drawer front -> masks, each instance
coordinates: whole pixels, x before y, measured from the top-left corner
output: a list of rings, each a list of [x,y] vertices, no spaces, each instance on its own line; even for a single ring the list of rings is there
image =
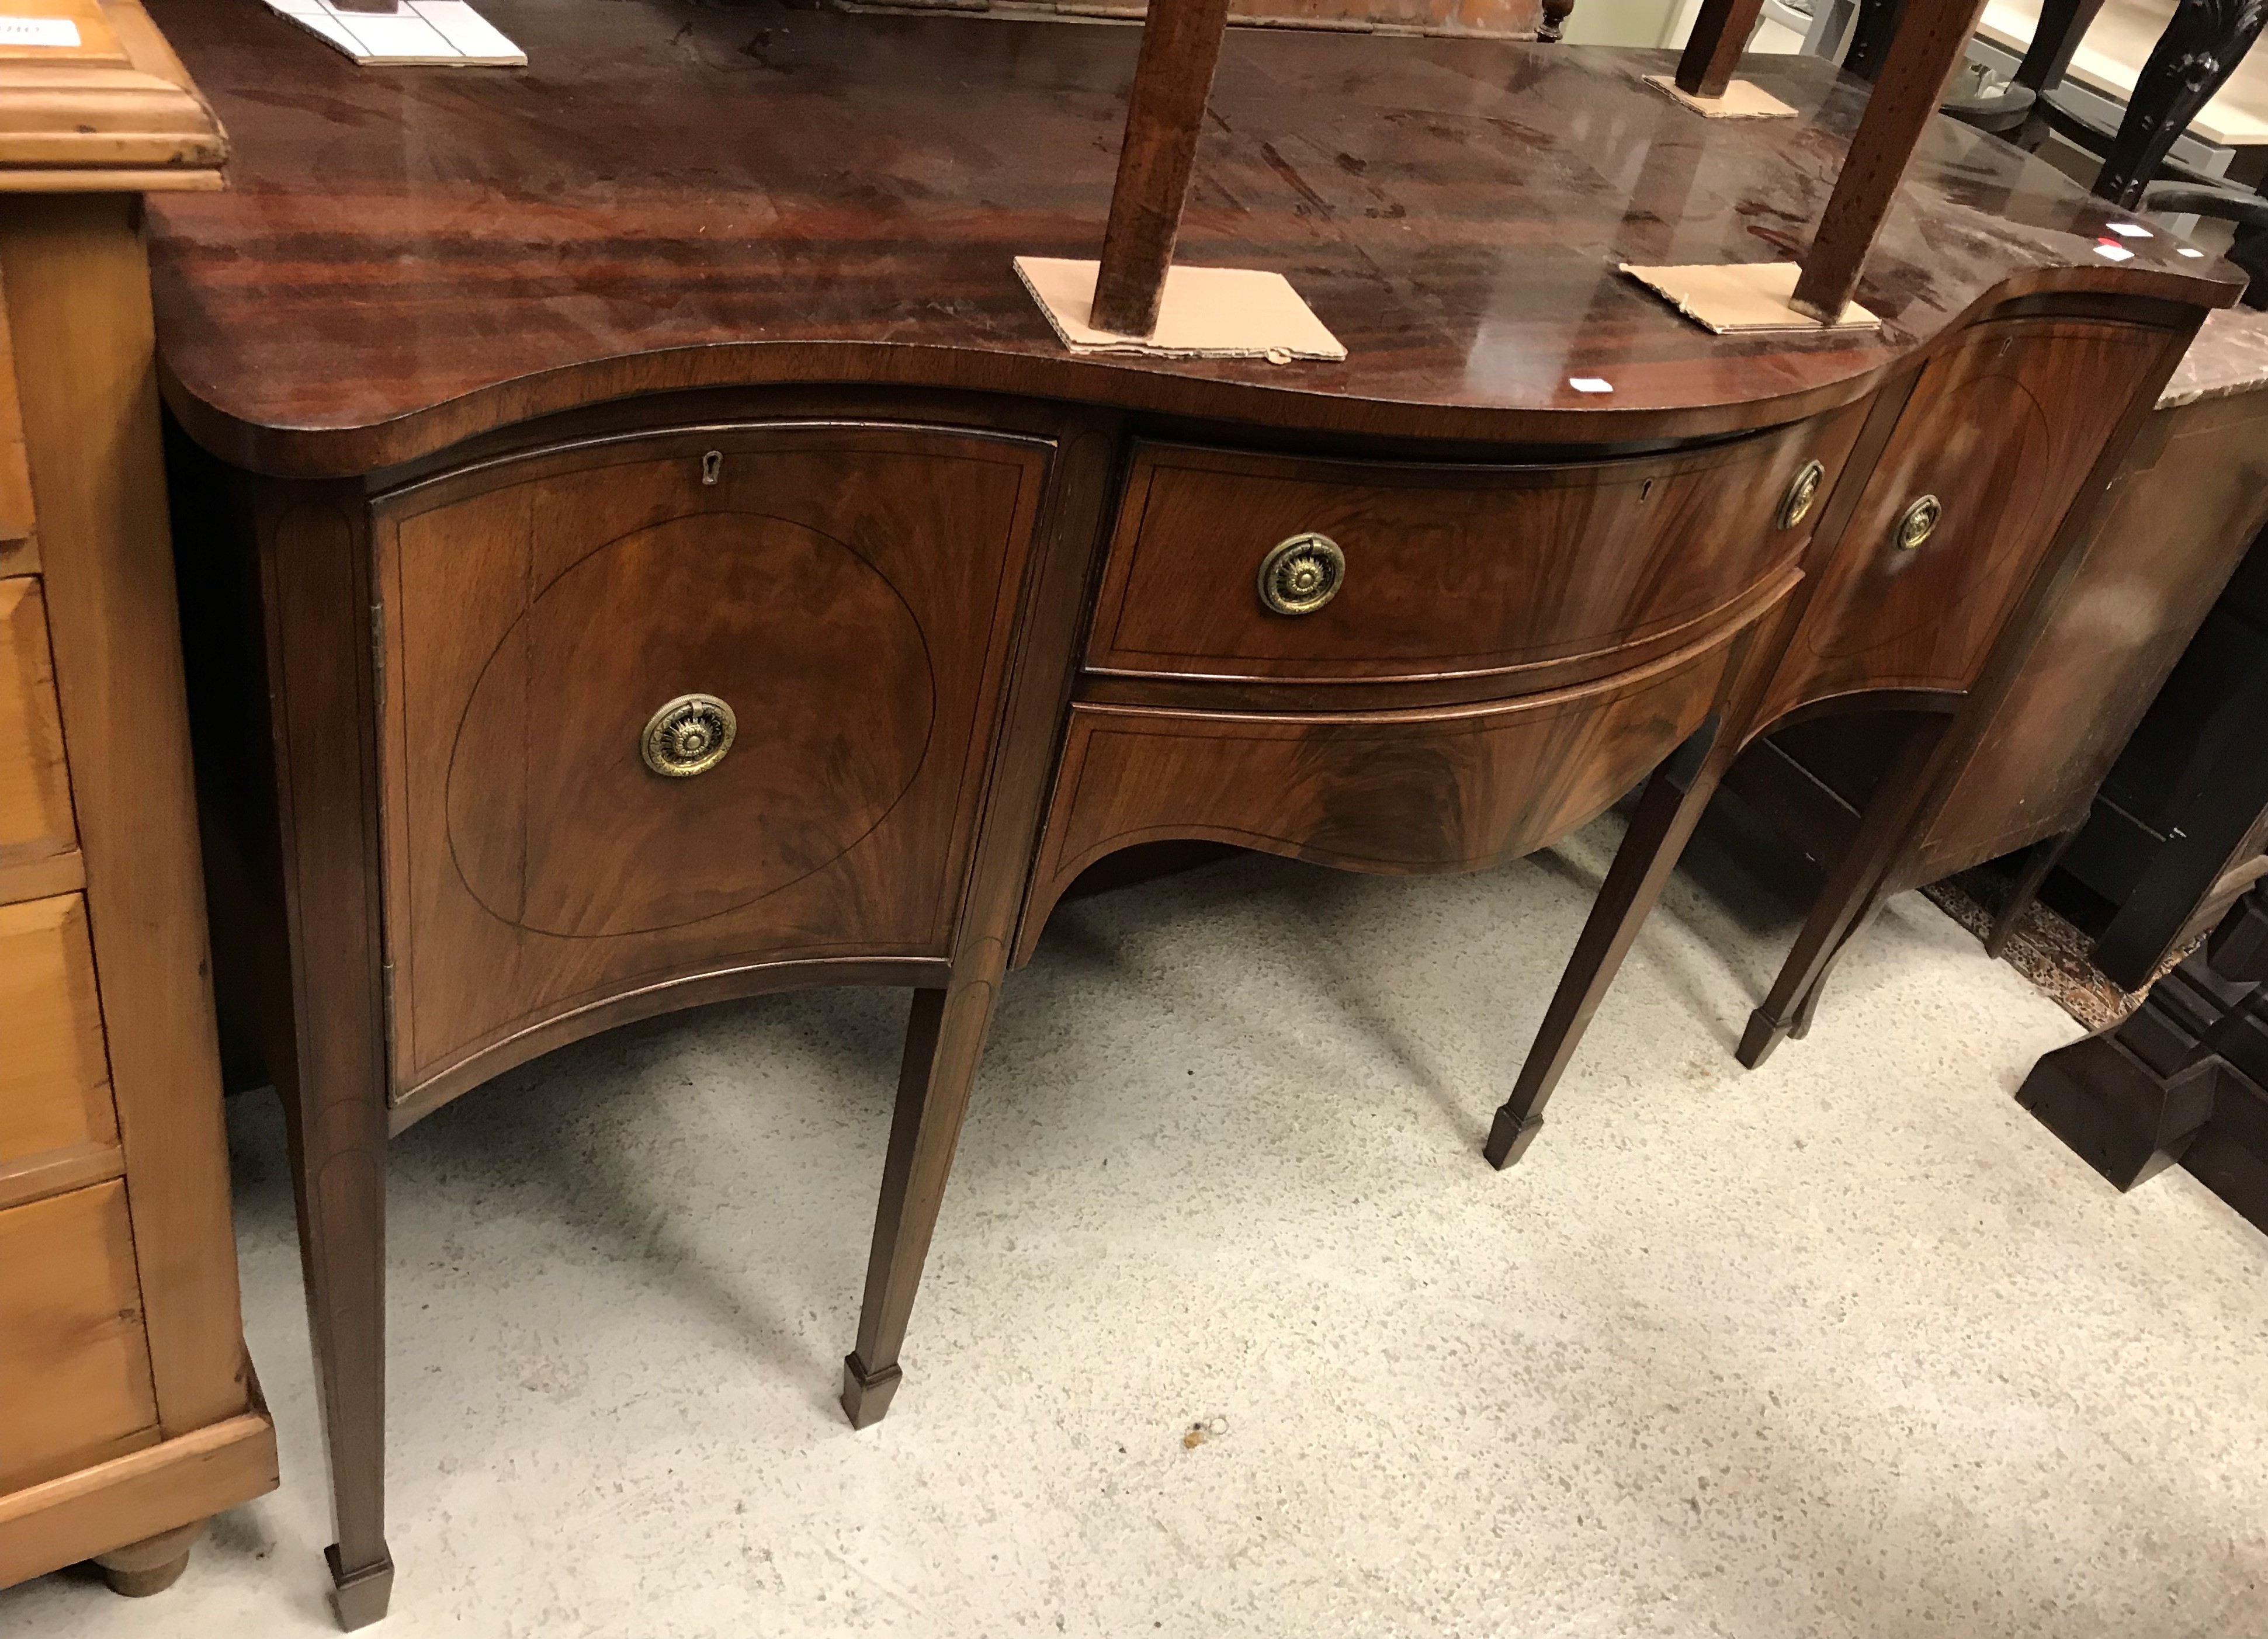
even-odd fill
[[[0,886],[9,870],[70,853],[76,839],[40,581],[33,577],[0,579]]]
[[[475,1079],[563,1036],[534,1040],[531,1030],[597,1027],[588,1010],[677,981],[763,962],[946,955],[956,918],[1012,619],[1048,462],[1044,444],[905,427],[739,427],[619,439],[516,461],[411,491],[379,508],[378,538],[385,597],[389,957],[395,967],[397,1098],[458,1072]],[[729,710],[733,739],[713,768],[684,773],[724,723]]]
[[[1715,449],[1588,465],[1490,468],[1318,460],[1157,445],[1141,446],[1133,464],[1099,598],[1086,660],[1091,670],[1128,675],[1253,680],[1385,681],[1468,675],[1508,678],[1506,688],[1542,687],[1629,665],[1694,640],[1720,612],[1799,555],[1859,428],[1863,405],[1833,415]],[[1324,536],[1344,556],[1338,591],[1312,614],[1279,614],[1263,599],[1262,566],[1279,543],[1309,533]],[[1778,527],[1782,502],[1795,475],[1814,458],[1827,470],[1808,512],[1791,527]]]
[[[1515,702],[1440,710],[1276,716],[1076,704],[1019,950],[1027,956],[1056,900],[1088,865],[1124,847],[1178,838],[1220,841],[1347,869],[1403,875],[1477,869],[1537,849],[1601,813],[1702,724],[1720,697],[1746,627],[1609,681],[1526,697]]]
[[[0,1212],[0,1495],[156,1443],[156,1411],[123,1184],[114,1180]]]
[[[0,907],[0,1170],[44,1152],[85,1145],[114,1145],[117,1136],[84,901],[73,894]]]
[[[2168,343],[2164,334],[2124,326],[2012,320],[1983,327],[1923,371],[1826,567],[1770,697],[1768,717],[1813,700],[1867,688],[1964,690],[1975,682],[1993,644],[2056,539],[2066,512],[2050,498],[2074,495],[2130,405],[2132,383],[2147,378]],[[1916,545],[1904,526],[1933,500],[1934,522]]]

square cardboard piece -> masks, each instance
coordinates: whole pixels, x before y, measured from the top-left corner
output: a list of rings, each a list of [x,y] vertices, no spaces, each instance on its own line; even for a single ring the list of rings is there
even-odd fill
[[[1880,319],[1861,304],[1849,303],[1836,323],[1824,326],[1788,305],[1800,270],[1795,262],[1647,268],[1622,263],[1620,270],[1660,294],[1684,314],[1716,334],[1777,330],[1868,329],[1879,327]]]
[[[1728,81],[1723,96],[1713,99],[1691,96],[1676,86],[1674,75],[1646,75],[1641,77],[1646,83],[1661,91],[1683,105],[1710,118],[1739,119],[1793,117],[1797,110],[1749,82],[1735,78]]]
[[[1066,347],[1074,352],[1197,358],[1269,357],[1281,363],[1295,358],[1336,361],[1346,358],[1346,350],[1280,274],[1258,270],[1171,266],[1167,273],[1156,328],[1149,337],[1127,336],[1095,328],[1088,322],[1098,261],[1020,256],[1013,260],[1016,271]]]
[[[263,0],[267,5],[364,66],[526,66],[526,55],[463,0],[404,0],[394,12],[372,12],[340,9],[325,0]]]

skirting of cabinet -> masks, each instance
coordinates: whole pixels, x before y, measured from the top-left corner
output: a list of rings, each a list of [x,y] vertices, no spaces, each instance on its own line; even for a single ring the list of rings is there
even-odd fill
[[[1480,869],[1532,852],[1596,816],[1656,767],[1719,705],[1740,639],[1753,625],[1743,621],[1679,653],[1600,683],[1462,708],[1344,714],[1241,713],[1076,703],[1019,943],[1018,960],[1027,959],[1057,900],[1086,866],[1123,848],[1162,840],[1215,840],[1344,869],[1389,874],[1434,874]]]

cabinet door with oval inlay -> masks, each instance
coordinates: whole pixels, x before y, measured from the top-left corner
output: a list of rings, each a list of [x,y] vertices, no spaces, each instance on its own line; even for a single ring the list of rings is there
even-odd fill
[[[1867,689],[1967,690],[1976,680],[1992,643],[2056,539],[2070,505],[2128,406],[2127,395],[2101,386],[2149,372],[2167,345],[2162,333],[2120,324],[2029,320],[1981,325],[1924,371],[1868,480],[1771,689],[1767,718],[1813,700]]]
[[[605,441],[505,462],[407,490],[378,508],[385,651],[385,745],[398,1094],[471,1081],[601,1022],[692,998],[681,987],[776,963],[944,958],[950,947],[1012,620],[1049,451],[1035,440],[912,428],[733,426]]]

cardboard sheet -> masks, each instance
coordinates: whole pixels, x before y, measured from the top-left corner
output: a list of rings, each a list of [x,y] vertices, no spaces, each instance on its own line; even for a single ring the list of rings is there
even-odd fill
[[[1648,267],[1621,264],[1621,271],[1660,294],[1687,316],[1717,334],[1778,330],[1807,330],[1877,327],[1881,321],[1870,310],[1852,301],[1835,323],[1827,327],[1788,305],[1800,269],[1793,261],[1728,265]]]
[[[263,0],[271,8],[364,65],[525,66],[527,58],[518,47],[462,0],[403,0],[395,11],[385,13],[342,10],[321,0]]]
[[[1168,269],[1156,330],[1149,337],[1131,337],[1096,329],[1088,320],[1099,263],[1092,261],[1018,256],[1014,268],[1066,347],[1074,352],[1200,358],[1267,357],[1281,364],[1293,359],[1344,360],[1347,351],[1280,274],[1259,270],[1173,266]]]
[[[1642,75],[1646,83],[1661,91],[1683,105],[1707,117],[1734,119],[1793,117],[1797,110],[1749,82],[1735,78],[1728,81],[1723,97],[1711,99],[1691,96],[1677,87],[1672,75]]]

